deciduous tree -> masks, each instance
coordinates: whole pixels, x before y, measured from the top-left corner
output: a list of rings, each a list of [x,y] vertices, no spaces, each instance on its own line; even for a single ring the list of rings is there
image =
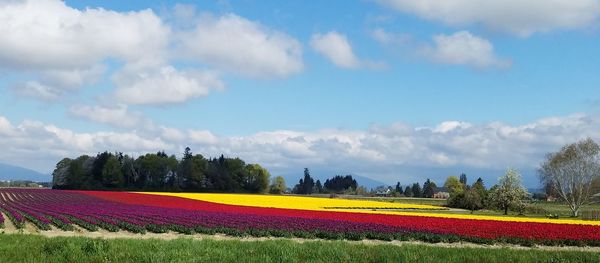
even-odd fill
[[[512,206],[517,206],[523,199],[527,197],[528,193],[526,189],[522,186],[520,174],[516,170],[509,168],[504,175],[499,178],[499,183],[492,188],[489,193],[492,203],[500,209],[503,210],[505,215],[508,213],[508,209]]]
[[[550,186],[554,192],[558,194],[568,205],[574,217],[578,216],[581,206],[589,202],[592,194],[592,183],[596,178],[600,177],[600,146],[590,138],[571,144],[563,146],[559,152],[547,154],[545,161],[541,165],[539,173],[542,184]]]

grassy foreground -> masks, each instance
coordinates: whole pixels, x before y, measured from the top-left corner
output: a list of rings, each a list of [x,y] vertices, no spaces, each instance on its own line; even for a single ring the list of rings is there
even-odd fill
[[[77,237],[48,238],[36,235],[0,234],[0,262],[238,262],[242,261],[247,262],[600,262],[600,256],[596,253],[576,251],[544,251],[532,249],[527,250],[480,248],[453,248],[412,245],[397,246],[393,245],[371,245],[351,243],[340,241],[315,241],[300,243],[288,240],[249,241],[227,240],[203,240],[181,239],[172,240],[106,239],[96,239]]]

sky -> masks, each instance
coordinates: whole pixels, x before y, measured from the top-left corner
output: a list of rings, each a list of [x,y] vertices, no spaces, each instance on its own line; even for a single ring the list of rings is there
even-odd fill
[[[0,2],[0,148],[0,162],[27,167],[48,174],[60,159],[105,151],[119,151],[136,156],[161,150],[180,156],[186,146],[207,157],[225,155],[265,166],[273,175],[297,173],[299,178],[305,166],[330,175],[352,173],[390,184],[422,182],[429,177],[441,185],[447,176],[465,173],[474,179],[481,176],[489,187],[509,166],[520,170],[527,187],[539,186],[535,171],[546,154],[588,136],[600,142],[600,0],[486,0],[484,5],[481,0],[390,0],[274,1],[270,0],[166,1],[104,1],[12,0]]]

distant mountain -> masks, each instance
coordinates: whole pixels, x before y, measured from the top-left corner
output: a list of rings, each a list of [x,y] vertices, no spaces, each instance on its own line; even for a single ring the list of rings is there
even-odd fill
[[[324,183],[326,179],[329,179],[336,175],[342,175],[344,176],[350,174],[356,180],[358,185],[366,187],[368,191],[369,190],[378,186],[384,185],[388,185],[388,184],[366,177],[357,175],[350,173],[335,173],[319,171],[315,170],[316,171],[310,170],[311,177]],[[271,176],[275,176],[279,175],[283,176],[286,182],[287,187],[291,188],[298,183],[300,179],[304,177],[303,170],[298,173],[290,174],[291,173],[283,174],[274,174]]]
[[[26,180],[38,182],[49,182],[52,180],[50,175],[40,173],[36,171],[21,167],[2,163],[0,163],[0,180]]]

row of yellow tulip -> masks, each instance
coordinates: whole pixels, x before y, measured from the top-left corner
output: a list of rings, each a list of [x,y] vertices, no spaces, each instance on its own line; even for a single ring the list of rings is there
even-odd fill
[[[508,216],[475,215],[456,213],[451,211],[445,212],[446,208],[438,206],[400,203],[383,202],[364,200],[356,200],[332,198],[277,195],[228,194],[198,193],[168,193],[146,192],[143,194],[149,194],[179,197],[216,203],[232,205],[271,208],[298,209],[303,210],[320,211],[350,212],[375,214],[406,215],[430,217],[462,219],[488,220],[518,222],[533,222],[546,223],[569,224],[600,225],[600,221],[590,221],[571,219],[555,219],[524,217]]]

